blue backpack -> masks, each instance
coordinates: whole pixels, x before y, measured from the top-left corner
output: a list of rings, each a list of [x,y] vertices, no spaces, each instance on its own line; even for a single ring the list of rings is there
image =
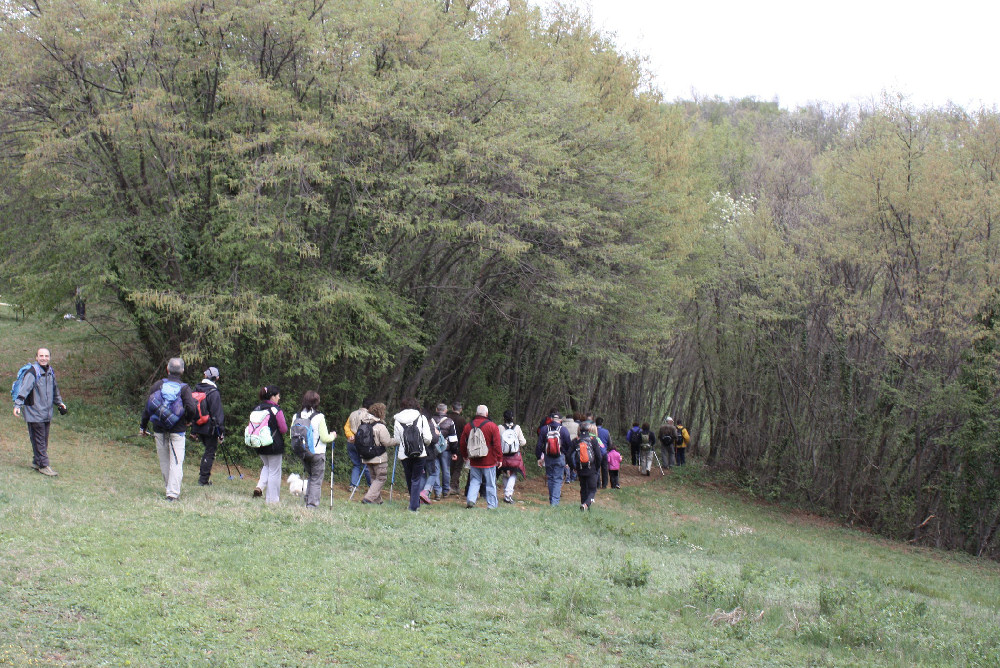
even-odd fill
[[[21,389],[25,375],[30,372],[37,377],[37,372],[34,363],[30,363],[21,367],[18,371],[17,377],[12,385],[11,394],[13,401],[16,401]],[[31,392],[24,400],[24,406],[32,406],[34,402],[34,392]]]
[[[164,379],[161,387],[150,395],[147,401],[147,410],[153,425],[163,431],[171,431],[185,414],[181,393],[184,383]]]
[[[294,454],[301,458],[315,454],[315,441],[311,418],[319,413],[315,413],[308,418],[304,417],[300,412],[295,416],[291,427],[289,431],[291,446]]]

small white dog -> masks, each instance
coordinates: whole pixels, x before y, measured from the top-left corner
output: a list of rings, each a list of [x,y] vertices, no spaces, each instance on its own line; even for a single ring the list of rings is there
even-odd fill
[[[307,487],[308,481],[304,480],[297,474],[292,473],[288,476],[287,480],[290,493],[294,496],[304,496]]]

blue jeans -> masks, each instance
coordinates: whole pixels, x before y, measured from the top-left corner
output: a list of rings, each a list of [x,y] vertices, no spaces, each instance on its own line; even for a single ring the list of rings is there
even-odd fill
[[[451,454],[446,450],[445,452],[436,454],[433,458],[435,465],[435,472],[428,475],[427,480],[424,486],[424,491],[428,492],[433,491],[436,495],[441,496],[449,493],[450,489],[450,474]],[[427,461],[427,468],[430,468],[431,462]]]
[[[561,494],[561,489],[565,472],[565,457],[561,455],[554,458],[549,455],[545,455],[545,461],[546,477],[549,494],[549,504],[555,506],[559,505]]]
[[[348,442],[347,449],[348,455],[352,463],[351,475],[350,480],[352,486],[357,486],[360,482],[360,478],[363,465],[353,442]],[[371,475],[368,469],[364,467],[364,474],[367,484],[371,486]],[[333,459],[331,454],[331,469],[333,464]]]
[[[496,484],[496,468],[482,468],[470,467],[469,488],[467,498],[467,502],[474,505],[478,499],[481,485],[485,486],[487,505],[488,508],[496,508],[498,504],[498,500]]]

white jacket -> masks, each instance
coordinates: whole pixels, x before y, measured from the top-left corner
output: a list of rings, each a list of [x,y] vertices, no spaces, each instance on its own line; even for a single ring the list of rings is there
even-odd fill
[[[420,457],[427,457],[427,451],[426,446],[431,443],[432,436],[432,432],[426,416],[415,409],[406,409],[394,415],[394,438],[398,439],[399,443],[397,455],[400,460],[404,460],[407,458],[404,452],[403,434],[404,426],[411,423],[416,419],[418,428],[422,436],[423,444]]]

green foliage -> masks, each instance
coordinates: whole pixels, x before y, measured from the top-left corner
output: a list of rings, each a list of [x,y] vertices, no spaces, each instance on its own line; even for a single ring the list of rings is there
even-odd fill
[[[217,361],[228,377],[251,386],[276,380],[305,390],[319,378],[365,378],[361,383],[334,381],[338,396],[430,394],[464,395],[474,387],[455,380],[455,369],[473,369],[487,396],[498,396],[496,378],[510,375],[521,410],[536,410],[582,376],[575,370],[544,389],[511,369],[510,358],[528,366],[567,352],[608,366],[610,374],[633,370],[648,341],[662,338],[658,319],[640,307],[639,295],[668,294],[673,270],[658,258],[680,239],[691,193],[680,166],[686,161],[684,118],[663,112],[655,96],[645,93],[638,60],[621,55],[582,17],[566,11],[547,17],[519,2],[501,10],[489,3],[446,11],[430,0],[322,4],[231,0],[198,8],[172,0],[151,6],[49,3],[26,12],[6,10],[0,50],[8,64],[0,88],[13,142],[0,159],[0,172],[25,200],[1,202],[12,232],[33,212],[32,228],[40,242],[4,265],[24,302],[41,307],[62,303],[75,286],[118,300],[155,365],[178,351],[190,362]]]
[[[632,554],[626,554],[624,562],[614,570],[611,576],[613,582],[618,585],[628,587],[644,587],[648,584],[652,569],[650,565],[645,561],[641,560],[636,560]]]

